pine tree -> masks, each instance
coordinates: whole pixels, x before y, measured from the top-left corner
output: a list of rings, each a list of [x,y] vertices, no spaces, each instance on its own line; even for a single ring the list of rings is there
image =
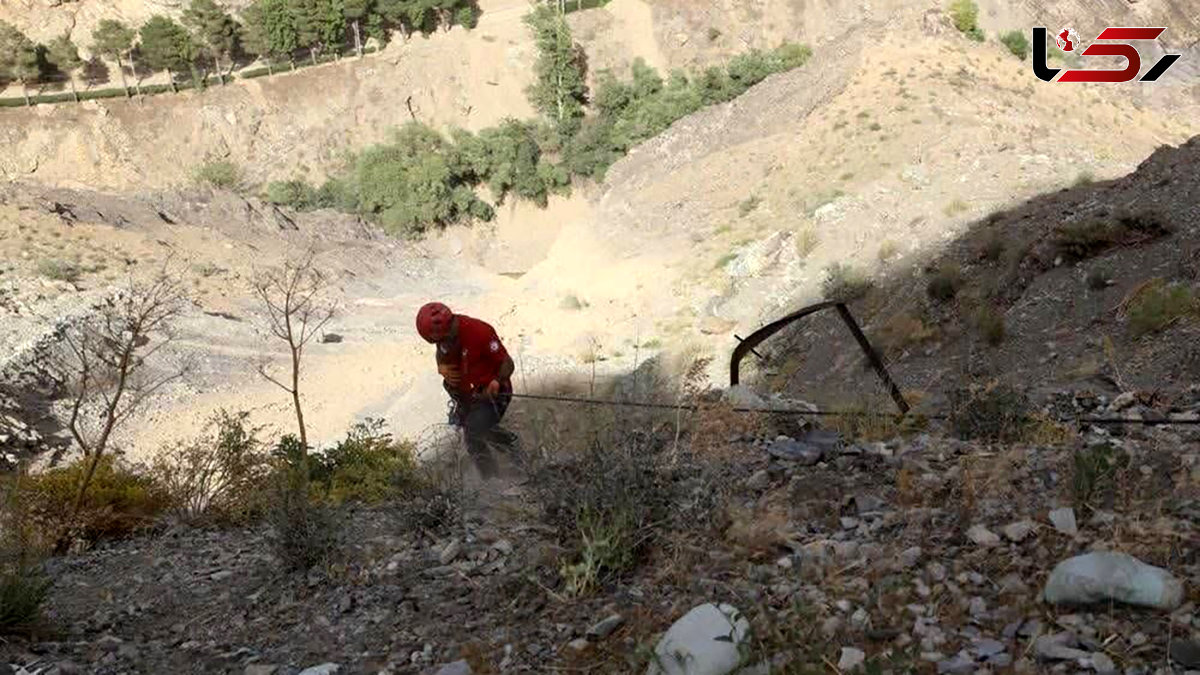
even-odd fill
[[[79,103],[79,99],[74,80],[76,71],[80,69],[84,63],[78,52],[77,48],[70,38],[68,33],[64,33],[50,42],[47,48],[47,57],[49,62],[67,77],[75,102]]]
[[[349,20],[352,30],[355,42],[355,48],[360,59],[363,55],[363,50],[361,34],[361,22],[370,15],[374,13],[375,9],[373,0],[344,0],[343,7],[345,18]]]
[[[574,42],[566,18],[550,5],[540,5],[523,19],[533,32],[539,55],[535,65],[535,81],[526,91],[534,107],[553,122],[563,137],[569,137],[578,129],[584,115],[583,105],[586,101],[586,86],[582,63],[582,49]]]
[[[121,55],[131,53],[136,35],[135,31],[122,23],[111,19],[103,19],[92,33],[94,51],[102,55],[116,60],[123,88],[128,98],[129,94]],[[140,97],[140,80],[137,85]]]
[[[242,13],[246,28],[244,43],[249,50],[266,59],[269,72],[273,73],[272,60],[286,56],[291,62],[293,54],[299,43],[296,20],[288,0],[257,0]]]
[[[226,57],[232,60],[232,55],[237,41],[238,25],[225,9],[214,0],[191,0],[190,4],[183,14],[182,19],[183,23],[190,31],[196,42],[204,48],[212,59],[214,66],[222,84],[226,81],[221,68],[221,58]]]
[[[0,21],[0,74],[21,83],[27,107],[32,105],[28,92],[28,85],[35,82],[40,78],[41,72],[37,47],[30,39],[9,23]]]
[[[172,89],[177,92],[171,70],[179,71],[188,68],[196,80],[194,61],[197,49],[191,37],[183,26],[164,16],[154,15],[140,29],[141,44],[140,49],[148,66],[155,70],[166,70],[171,80]]]
[[[345,20],[341,0],[290,0],[295,22],[299,46],[308,47],[313,64],[317,64],[316,55],[331,44],[335,44],[341,40],[345,30]]]

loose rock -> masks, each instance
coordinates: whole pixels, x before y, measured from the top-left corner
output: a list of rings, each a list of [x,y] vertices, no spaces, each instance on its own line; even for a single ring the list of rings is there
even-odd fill
[[[862,668],[865,663],[866,658],[866,654],[857,648],[845,647],[841,649],[841,655],[838,664],[839,671],[846,672],[852,672]]]
[[[468,662],[464,660],[454,662],[444,665],[436,672],[436,675],[472,675],[473,671]]]
[[[613,633],[624,621],[623,617],[619,615],[612,615],[592,626],[587,632],[587,637],[593,640],[603,640]]]
[[[1074,511],[1071,507],[1066,507],[1050,511],[1049,516],[1050,521],[1060,533],[1069,536],[1074,536],[1078,533],[1078,529]]]
[[[1059,563],[1052,572],[1043,591],[1043,596],[1050,604],[1087,604],[1112,600],[1132,605],[1171,610],[1177,608],[1183,602],[1183,584],[1166,570],[1146,564],[1124,553],[1103,551],[1075,557]]]
[[[1200,668],[1200,640],[1175,639],[1170,643],[1169,650],[1169,654],[1172,659],[1181,665],[1188,668]]]
[[[694,608],[674,623],[656,646],[655,653],[657,657],[647,670],[647,675],[726,675],[737,669],[741,658],[739,647],[747,639],[750,629],[749,622],[732,606],[707,603]]]
[[[326,663],[320,665],[307,668],[299,673],[299,675],[333,675],[339,672],[341,668],[339,664],[331,663]]]
[[[1029,520],[1023,520],[1006,525],[1002,532],[1006,538],[1015,543],[1020,543],[1036,528],[1035,524]]]
[[[1001,541],[999,537],[982,525],[975,525],[968,530],[967,535],[970,540],[979,546],[988,547],[992,547],[998,545]]]

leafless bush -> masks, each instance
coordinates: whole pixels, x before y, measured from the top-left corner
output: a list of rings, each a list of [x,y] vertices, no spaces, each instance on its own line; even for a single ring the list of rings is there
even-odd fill
[[[302,411],[299,385],[303,353],[306,346],[334,316],[337,304],[327,296],[328,280],[314,264],[312,251],[297,261],[288,260],[282,268],[272,269],[261,273],[254,283],[254,290],[268,315],[268,329],[273,336],[287,343],[291,366],[288,384],[267,373],[266,364],[259,366],[259,372],[263,377],[286,391],[292,398],[298,424],[299,442],[306,453],[308,448],[306,428]]]
[[[69,352],[59,360],[58,368],[70,397],[71,413],[68,426],[86,461],[67,523],[76,520],[83,505],[88,489],[115,430],[160,389],[186,373],[186,365],[154,374],[146,362],[171,342],[168,324],[181,313],[185,296],[181,283],[164,266],[160,274],[146,282],[131,281],[123,292],[107,300],[96,315],[65,329],[64,340]],[[70,545],[70,532],[63,531],[56,546],[56,553],[65,552]],[[152,345],[152,335],[160,338]]]

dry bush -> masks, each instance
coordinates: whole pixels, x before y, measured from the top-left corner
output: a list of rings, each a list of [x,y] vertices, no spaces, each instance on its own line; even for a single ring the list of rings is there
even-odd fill
[[[717,415],[711,421],[705,415],[707,407],[695,412],[668,408],[644,408],[524,400],[516,429],[522,438],[525,466],[541,518],[557,530],[559,543],[571,552],[560,571],[568,593],[579,596],[593,591],[638,566],[668,531],[707,527],[723,497],[723,483],[715,478],[715,470],[703,461],[705,452],[719,457],[719,451],[697,440],[715,427],[732,423]],[[695,364],[685,370],[694,383],[672,388],[659,367],[641,371],[637,400],[662,400],[672,393],[683,406],[696,399],[695,374],[703,369]],[[630,393],[628,380],[604,386],[597,396],[621,399]]]
[[[963,284],[961,269],[955,263],[946,263],[941,265],[927,284],[927,295],[932,299],[938,302],[947,302],[953,299]]]
[[[1161,279],[1156,278],[1142,284],[1121,304],[1126,307],[1126,314],[1130,331],[1133,336],[1137,337],[1163,330],[1186,316],[1193,315],[1200,311],[1200,303],[1188,286],[1176,284],[1168,285]]]
[[[555,411],[557,433],[549,440],[543,438],[537,463],[531,467],[533,492],[541,509],[541,517],[558,531],[559,541],[574,553],[561,570],[568,594],[581,595],[593,591],[612,577],[629,571],[640,562],[668,518],[676,498],[676,488],[665,467],[666,437],[653,438],[650,434],[621,424],[611,412],[593,409],[586,411]]]
[[[963,440],[978,440],[1007,443],[1021,441],[1029,428],[1032,407],[1028,397],[1015,388],[995,381],[981,384],[975,383],[956,388],[950,394],[950,421],[952,429]]]
[[[269,471],[269,456],[263,443],[258,437],[262,427],[249,427],[247,412],[231,413],[222,408],[209,418],[205,435],[190,442],[164,451],[154,460],[153,471],[170,496],[171,510],[184,521],[194,522],[207,519],[240,522],[261,513],[264,507],[262,488]]]
[[[57,467],[28,477],[24,489],[27,501],[27,516],[40,542],[47,543],[54,538],[60,547],[64,540],[70,545],[85,548],[104,540],[123,538],[155,525],[170,504],[169,492],[152,475],[119,461],[111,454],[94,461],[88,457],[80,458],[62,467]],[[91,478],[90,486],[82,501],[78,500],[80,484],[90,472]]]
[[[1053,240],[1055,253],[1070,262],[1087,259],[1115,247],[1141,244],[1172,233],[1173,228],[1165,214],[1156,208],[1140,209],[1122,209],[1115,213],[1084,219],[1060,226],[1054,231]]]
[[[979,334],[988,345],[997,346],[1006,338],[1006,328],[1003,314],[995,308],[989,305],[982,305],[975,314],[975,326]]]
[[[862,297],[873,287],[873,282],[862,272],[848,265],[840,263],[836,263],[826,268],[827,277],[822,283],[822,292],[826,300],[847,303]]]
[[[880,346],[886,355],[892,356],[897,355],[913,347],[925,344],[937,337],[938,333],[936,327],[927,326],[922,319],[908,312],[903,312],[892,316],[884,323],[880,330]]]

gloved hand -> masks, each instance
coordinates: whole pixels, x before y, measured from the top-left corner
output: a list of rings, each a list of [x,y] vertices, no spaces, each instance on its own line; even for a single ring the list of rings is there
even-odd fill
[[[449,386],[448,388],[457,388],[461,380],[461,375],[457,367],[451,364],[439,364],[438,370],[444,380]]]
[[[461,426],[462,424],[461,407],[458,401],[452,398],[448,403],[448,424],[456,426]]]

